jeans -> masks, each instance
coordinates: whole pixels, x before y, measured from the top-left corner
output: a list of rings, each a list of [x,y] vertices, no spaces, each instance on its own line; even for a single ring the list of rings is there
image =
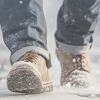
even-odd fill
[[[17,61],[28,51],[32,49],[33,49],[39,54],[45,58],[47,62],[47,67],[50,68],[51,66],[50,54],[47,48],[47,29],[45,17],[43,11],[43,7],[42,0],[0,0],[0,22],[3,35],[4,41],[6,45],[11,52],[11,58],[10,56],[11,62],[11,64],[15,63]],[[100,0],[64,0],[63,4],[60,9],[58,14],[57,23],[57,30],[55,34],[55,38],[57,47],[74,55],[83,53],[87,52],[90,48],[92,41],[93,41],[92,36],[93,33],[97,22],[100,6]]]

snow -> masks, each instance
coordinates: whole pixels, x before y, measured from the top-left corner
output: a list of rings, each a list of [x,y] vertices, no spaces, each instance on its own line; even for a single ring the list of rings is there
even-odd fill
[[[31,95],[17,93],[13,93],[9,91],[8,90],[3,88],[4,89],[0,89],[0,100],[20,100],[18,99],[22,100],[26,100],[24,99],[30,100],[34,100],[32,99],[37,100],[68,100],[66,99],[71,100],[81,100],[79,99],[84,100],[100,100],[100,93],[99,95],[98,91],[94,91],[88,90],[88,92],[85,90],[78,90],[77,92],[77,89],[66,88],[66,89],[62,87],[54,87],[54,91],[49,93],[48,91],[48,93],[36,94],[29,94]]]
[[[57,15],[59,8],[62,3],[63,0],[44,0],[44,10],[47,21],[48,31],[48,48],[52,56],[52,61],[53,67],[49,70],[51,71],[51,75],[54,86],[54,91],[50,93],[45,93],[34,95],[30,95],[17,93],[13,93],[8,90],[7,89],[6,82],[6,78],[8,73],[11,68],[8,61],[10,54],[9,50],[8,50],[3,41],[1,31],[0,34],[0,65],[1,67],[1,62],[4,62],[5,66],[4,64],[3,68],[0,68],[0,100],[26,100],[24,99],[31,100],[68,100],[100,100],[100,46],[99,42],[100,34],[99,35],[100,30],[99,25],[100,27],[100,17],[99,19],[94,36],[94,42],[92,48],[89,53],[90,54],[90,58],[92,62],[92,64],[93,72],[96,78],[97,82],[97,88],[95,89],[84,89],[70,88],[70,84],[69,83],[64,87],[60,87],[60,77],[61,71],[60,73],[61,67],[60,69],[60,64],[55,54],[55,45],[54,34],[56,30],[56,25]]]
[[[18,2],[22,4],[24,2],[20,1]]]

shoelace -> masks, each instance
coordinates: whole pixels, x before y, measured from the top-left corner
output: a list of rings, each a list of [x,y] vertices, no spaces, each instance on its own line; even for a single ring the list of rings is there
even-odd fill
[[[36,63],[37,57],[38,57],[37,53],[33,50],[26,52],[26,54],[20,59],[23,61],[30,62],[28,61]]]
[[[73,59],[74,57],[75,59],[76,60],[74,64],[76,64],[79,69],[82,68],[82,63],[85,63],[84,60],[85,57],[82,55],[74,55]]]

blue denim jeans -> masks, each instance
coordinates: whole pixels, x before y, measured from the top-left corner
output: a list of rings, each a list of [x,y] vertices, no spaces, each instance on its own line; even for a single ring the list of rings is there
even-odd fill
[[[45,17],[43,11],[43,7],[42,0],[0,0],[0,22],[2,30],[4,41],[6,45],[11,52],[11,64],[12,64],[17,61],[28,51],[32,49],[36,50],[35,51],[46,59],[48,68],[52,67],[51,66],[50,58],[50,54],[48,50],[47,49],[47,30]],[[60,9],[58,15],[57,30],[55,36],[57,47],[72,54],[78,54],[87,52],[89,49],[93,40],[92,37],[92,35],[94,32],[95,27],[97,22],[100,6],[100,0],[64,0],[63,4]]]

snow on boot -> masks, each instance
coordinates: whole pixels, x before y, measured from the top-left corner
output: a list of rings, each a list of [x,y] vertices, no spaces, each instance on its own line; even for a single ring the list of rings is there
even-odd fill
[[[12,67],[13,67],[9,74],[7,78],[7,81],[8,89],[13,92],[27,93],[31,94],[29,93],[36,93],[47,92],[51,92],[53,89],[53,85],[51,81],[50,74],[50,73],[46,65],[46,61],[43,57],[39,55],[33,50],[26,52],[26,54],[22,57],[21,57],[19,61],[13,64]]]
[[[95,79],[93,75],[92,74],[91,64],[88,53],[85,53],[77,55],[70,54],[66,52],[64,52],[64,51],[57,48],[56,51],[57,56],[61,64],[61,86],[68,84],[66,83],[71,83],[69,84],[73,87],[78,87],[87,88],[95,85],[96,81],[95,83]]]

